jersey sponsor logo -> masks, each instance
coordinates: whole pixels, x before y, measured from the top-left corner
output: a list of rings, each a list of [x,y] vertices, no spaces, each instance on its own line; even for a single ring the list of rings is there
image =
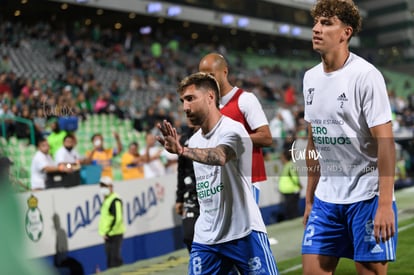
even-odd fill
[[[348,101],[347,97],[346,97],[345,93],[343,93],[339,95],[337,99],[339,101]]]
[[[196,186],[197,194],[199,199],[205,199],[214,195],[222,191],[224,187],[223,183],[221,183],[217,186],[212,186],[209,181],[200,181],[202,182],[197,182]]]
[[[307,92],[306,101],[306,105],[312,105],[314,95],[314,91],[315,89],[313,88],[309,88]]]
[[[345,94],[346,93],[343,93],[339,95],[337,99],[338,102],[339,100],[340,104],[340,108],[343,108],[344,104],[344,102],[347,102],[348,100]]]
[[[383,250],[380,246],[379,244],[376,244],[370,252],[373,253],[382,253],[383,251]]]
[[[312,126],[313,142],[316,144],[327,144],[334,145],[339,144],[337,145],[351,144],[351,141],[349,137],[332,137],[328,135],[328,128],[323,126]]]

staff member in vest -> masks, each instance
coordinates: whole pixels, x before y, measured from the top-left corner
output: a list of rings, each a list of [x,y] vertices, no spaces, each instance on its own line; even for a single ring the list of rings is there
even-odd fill
[[[286,148],[281,156],[281,159],[283,166],[278,185],[279,191],[282,194],[284,203],[284,216],[286,220],[292,219],[298,217],[299,213],[299,209],[298,205],[300,197],[300,191],[302,188],[296,168],[294,164],[291,159],[291,152]]]
[[[121,266],[123,263],[121,252],[121,247],[125,230],[125,226],[123,218],[123,208],[122,201],[119,196],[119,195],[113,192],[113,183],[111,177],[102,177],[100,180],[100,192],[104,197],[100,212],[101,214],[99,224],[99,234],[105,239],[105,250],[107,258],[107,268]]]
[[[253,143],[253,153],[252,170],[251,174],[253,186],[253,194],[257,203],[259,202],[260,188],[259,183],[267,179],[262,148],[271,146],[273,142],[267,118],[259,101],[253,93],[247,92],[240,88],[231,85],[228,79],[229,70],[228,65],[224,57],[217,53],[210,53],[203,57],[199,64],[199,71],[213,75],[219,83],[220,89],[220,112],[225,115],[243,124],[249,135]]]

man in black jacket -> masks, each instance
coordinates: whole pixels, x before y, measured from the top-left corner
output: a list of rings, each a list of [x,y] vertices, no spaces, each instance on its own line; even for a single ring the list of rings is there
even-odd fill
[[[175,208],[178,215],[182,216],[183,236],[183,241],[186,245],[189,252],[190,252],[194,234],[194,226],[199,214],[199,206],[197,197],[196,184],[193,166],[193,161],[188,158],[179,155],[178,162],[178,175],[177,180],[176,203]],[[181,135],[180,142],[183,146],[187,146],[189,139],[196,130],[194,127],[190,127]]]

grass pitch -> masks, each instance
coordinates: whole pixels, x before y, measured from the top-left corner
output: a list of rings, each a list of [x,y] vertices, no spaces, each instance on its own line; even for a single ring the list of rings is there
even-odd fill
[[[414,187],[396,191],[397,206],[399,210],[398,216],[399,224],[399,232],[397,248],[397,262],[389,263],[388,275],[403,275],[414,274],[414,238],[414,205],[413,201],[414,193]],[[271,225],[267,227],[269,238],[277,239],[277,243],[271,245],[272,250],[277,261],[278,267],[281,274],[296,275],[302,274],[301,257],[301,243],[303,231],[303,226],[300,218],[294,220]],[[100,275],[181,275],[187,274],[188,253],[186,249],[183,249],[155,258],[144,260],[100,273]],[[353,261],[346,259],[341,259],[335,274],[344,275],[352,275],[356,273]]]

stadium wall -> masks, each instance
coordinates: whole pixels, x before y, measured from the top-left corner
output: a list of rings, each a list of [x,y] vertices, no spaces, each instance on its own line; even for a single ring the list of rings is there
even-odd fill
[[[98,185],[84,185],[68,188],[47,189],[43,191],[22,193],[17,195],[21,206],[21,218],[25,225],[22,234],[31,258],[42,258],[52,265],[57,251],[60,256],[66,255],[82,264],[85,274],[95,273],[97,266],[101,271],[106,269],[105,257],[102,237],[98,236],[98,226],[102,201]],[[114,183],[114,190],[122,197],[124,209],[124,218],[127,228],[124,238],[122,253],[125,263],[132,263],[136,261],[161,255],[183,248],[181,228],[181,219],[175,213],[176,174],[152,179],[123,181]],[[278,175],[282,165],[277,161],[267,163],[268,181],[261,183],[260,205],[265,223],[269,224],[277,222],[281,211],[280,196],[277,190]]]

